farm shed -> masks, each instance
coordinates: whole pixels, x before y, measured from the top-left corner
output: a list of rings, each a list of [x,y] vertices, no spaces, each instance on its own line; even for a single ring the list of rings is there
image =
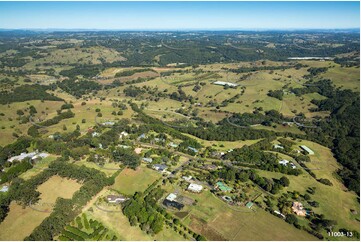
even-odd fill
[[[307,152],[309,155],[314,155],[314,153],[311,149],[304,145],[301,145],[300,148]]]

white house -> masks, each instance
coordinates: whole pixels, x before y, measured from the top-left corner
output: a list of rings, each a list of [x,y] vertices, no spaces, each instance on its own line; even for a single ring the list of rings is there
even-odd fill
[[[182,176],[182,177],[185,181],[190,182],[192,178],[192,176]]]
[[[119,136],[120,139],[127,137],[129,134],[127,132],[123,131],[122,131]]]
[[[3,186],[0,190],[0,192],[7,192],[9,189],[9,187],[7,186]]]
[[[280,161],[279,160],[279,164],[286,166],[288,166],[286,165],[290,162],[289,161],[284,159]]]
[[[170,147],[174,148],[178,147],[178,144],[171,142],[170,141],[169,146],[172,146]]]
[[[101,134],[97,132],[93,132],[92,135],[92,137],[99,137],[100,135]]]
[[[108,126],[112,126],[116,123],[112,121],[105,121],[107,122],[103,122],[102,125]]]
[[[170,201],[175,201],[175,200],[177,197],[177,195],[173,193],[171,193],[165,198]]]
[[[280,145],[276,144],[273,146],[275,149],[284,149],[284,147]]]
[[[151,158],[142,158],[143,161],[149,163],[150,163],[154,160]]]
[[[119,203],[123,202],[127,200],[128,199],[124,197],[119,195],[120,196],[116,195],[108,195],[107,197],[107,201],[110,203]]]
[[[200,185],[192,183],[192,185],[191,183],[188,187],[188,190],[192,192],[198,193],[202,191],[203,187],[204,186]]]

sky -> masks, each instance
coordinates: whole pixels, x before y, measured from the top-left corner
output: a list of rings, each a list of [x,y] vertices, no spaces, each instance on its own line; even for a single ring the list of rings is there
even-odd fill
[[[323,29],[360,28],[360,2],[354,2],[0,2],[0,28],[13,29],[101,29],[128,30],[181,30],[202,29],[206,30],[213,29]]]

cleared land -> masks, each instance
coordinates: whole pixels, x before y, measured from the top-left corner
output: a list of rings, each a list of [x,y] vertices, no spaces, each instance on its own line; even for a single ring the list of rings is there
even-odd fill
[[[150,185],[159,178],[162,177],[160,173],[145,167],[146,166],[142,165],[135,170],[134,170],[127,168],[122,171],[117,177],[115,180],[115,184],[111,187],[114,189],[120,192],[128,195],[132,195],[137,191],[142,191],[142,192]]]
[[[0,225],[0,240],[23,240],[27,236],[50,214],[52,206],[58,197],[71,198],[74,192],[78,190],[82,185],[73,180],[62,178],[59,176],[54,176],[38,187],[38,191],[41,193],[40,200],[37,204],[32,205],[33,209],[28,206],[24,208],[14,202],[11,202],[9,214]],[[42,210],[37,212],[35,209]]]

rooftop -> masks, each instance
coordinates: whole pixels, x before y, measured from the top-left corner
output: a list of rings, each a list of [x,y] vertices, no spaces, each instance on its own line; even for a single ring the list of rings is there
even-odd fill
[[[177,195],[173,193],[171,193],[165,198],[170,201],[175,201],[175,200],[177,197]]]
[[[199,192],[203,189],[203,186],[201,185],[195,184],[193,183],[188,186],[188,190]]]
[[[224,184],[224,183],[220,181],[216,183],[217,187],[222,191],[230,191],[233,189],[229,187]]]
[[[304,145],[299,146],[308,153],[308,154],[313,155],[314,153],[311,149]]]
[[[226,85],[231,87],[235,87],[239,85],[238,84],[227,82],[219,81],[217,81],[212,84],[219,85],[226,86]]]

